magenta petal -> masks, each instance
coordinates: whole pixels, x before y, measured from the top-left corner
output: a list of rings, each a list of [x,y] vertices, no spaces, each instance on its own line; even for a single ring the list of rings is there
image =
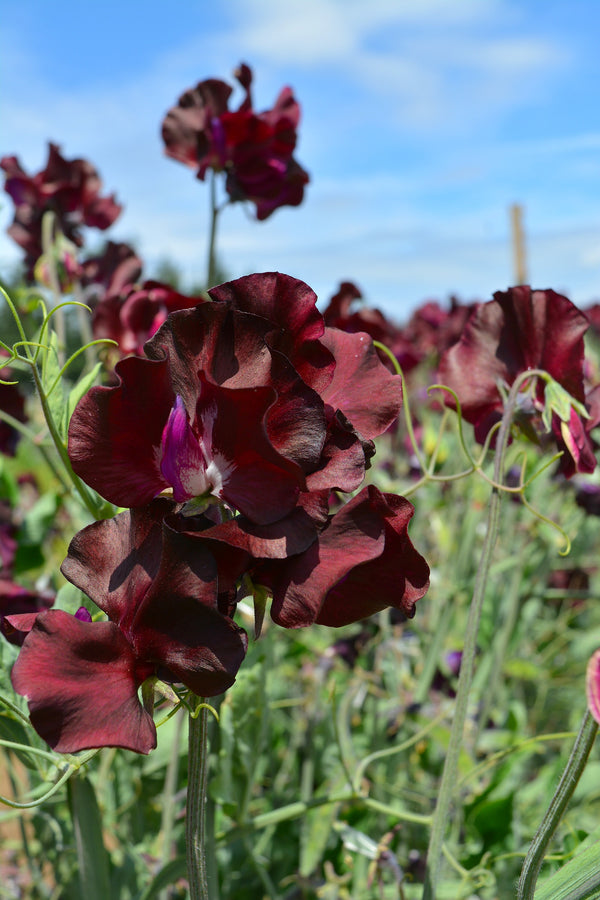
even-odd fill
[[[92,623],[82,622],[64,612],[52,610],[39,615],[23,646],[12,671],[12,682],[16,691],[28,699],[32,724],[43,739],[56,751],[66,753],[106,746],[120,747],[146,754],[156,746],[156,731],[152,718],[143,708],[136,693],[142,679],[136,669],[136,661],[132,650],[117,626],[110,622]]]
[[[176,501],[183,502],[206,491],[207,486],[204,482],[201,489],[190,492],[188,485],[206,481],[203,477],[208,462],[201,451],[199,441],[190,425],[189,420],[181,397],[177,396],[175,404],[170,414],[162,435],[162,448],[161,471],[165,479],[173,488],[173,496]]]
[[[117,505],[129,507],[144,505],[168,486],[159,468],[160,449],[163,431],[175,399],[171,386],[168,364],[163,360],[155,361],[132,357],[118,363],[115,370],[121,382],[116,388],[94,387],[79,402],[72,416],[69,428],[69,454],[74,471],[88,484],[104,497]]]
[[[590,713],[596,721],[600,724],[600,650],[597,650],[590,659],[587,666],[586,679],[586,688],[588,708]]]

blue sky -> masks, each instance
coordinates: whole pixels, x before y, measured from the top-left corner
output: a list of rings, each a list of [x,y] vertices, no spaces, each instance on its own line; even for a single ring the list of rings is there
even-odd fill
[[[293,87],[303,113],[296,156],[312,176],[301,208],[281,208],[265,223],[255,223],[241,205],[224,211],[218,243],[221,261],[231,276],[276,269],[306,280],[324,303],[342,280],[355,280],[370,302],[400,320],[425,299],[484,299],[514,283],[508,209],[511,203],[523,203],[529,281],[536,287],[560,290],[582,305],[600,299],[600,53],[600,4],[592,0],[249,0],[84,3],[23,0],[2,10],[0,155],[16,154],[30,172],[45,165],[48,139],[60,144],[66,158],[86,157],[98,167],[107,191],[115,191],[126,210],[106,236],[136,242],[149,271],[166,256],[179,265],[187,282],[203,280],[208,223],[208,189],[185,167],[164,157],[159,132],[163,115],[185,89],[210,75],[228,80],[241,60],[254,69],[254,101],[258,110],[270,107],[284,84]],[[21,256],[4,232],[13,215],[8,197],[0,210],[0,268],[9,269]]]

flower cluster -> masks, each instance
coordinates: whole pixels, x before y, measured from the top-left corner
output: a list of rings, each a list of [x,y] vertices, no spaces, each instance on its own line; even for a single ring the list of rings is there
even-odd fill
[[[233,88],[219,79],[206,79],[182,94],[177,105],[168,111],[161,127],[167,155],[195,169],[198,178],[203,180],[208,170],[226,173],[225,187],[231,202],[248,200],[255,204],[257,219],[264,220],[282,205],[300,205],[309,176],[293,157],[301,109],[290,88],[286,87],[281,91],[272,109],[259,113],[253,111],[251,94],[252,71],[243,63],[235,74],[245,93],[238,110],[230,110],[228,104]]]
[[[348,334],[325,325],[312,290],[303,282],[276,272],[248,276],[209,290],[210,300],[170,314],[145,347],[145,357],[131,356],[116,364],[117,386],[92,388],[76,406],[69,428],[69,453],[74,471],[105,498],[129,511],[87,527],[73,539],[62,572],[107,614],[109,622],[86,622],[52,610],[34,617],[11,617],[11,626],[29,631],[12,675],[15,688],[28,697],[34,726],[53,747],[70,752],[92,746],[117,745],[147,753],[156,742],[153,721],[136,696],[139,687],[152,679],[183,684],[197,695],[212,696],[231,685],[244,656],[247,638],[232,619],[239,598],[254,594],[259,631],[265,596],[272,595],[271,616],[280,626],[297,628],[315,623],[338,626],[359,620],[391,605],[410,617],[428,587],[429,567],[410,541],[407,530],[414,509],[406,499],[367,485],[343,505],[336,494],[360,489],[377,438],[396,420],[402,401],[400,378],[386,370],[366,333]],[[43,661],[54,658],[52,679]],[[96,698],[98,678],[102,677],[103,694]]]
[[[58,146],[50,142],[47,164],[45,168],[33,176],[27,174],[15,156],[5,157],[0,161],[0,166],[6,174],[5,189],[12,199],[15,206],[14,220],[8,230],[9,235],[24,249],[28,277],[32,278],[35,265],[43,253],[42,236],[42,218],[47,211],[55,214],[57,226],[64,237],[79,247],[84,243],[79,228],[83,225],[104,230],[116,220],[122,208],[113,197],[100,197],[101,181],[97,171],[90,163],[83,159],[66,160],[61,154]]]
[[[568,414],[562,417],[552,410],[551,430],[558,449],[563,451],[560,463],[561,471],[568,477],[577,472],[591,473],[597,464],[589,431],[600,421],[591,407],[598,405],[594,395],[586,398],[584,382],[584,336],[589,324],[585,315],[567,298],[551,290],[532,290],[528,285],[494,293],[494,299],[477,307],[469,319],[458,342],[445,353],[440,363],[439,381],[454,390],[459,400],[464,418],[474,425],[476,439],[483,444],[490,430],[501,419],[504,402],[501,389],[509,389],[519,374],[535,369],[545,371],[571,399]],[[530,438],[538,440],[543,429],[543,413],[548,401],[548,389],[545,382],[539,379],[521,397],[516,423]]]

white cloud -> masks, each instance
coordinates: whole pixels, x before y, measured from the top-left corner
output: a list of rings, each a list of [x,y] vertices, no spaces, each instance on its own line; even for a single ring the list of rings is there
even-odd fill
[[[159,128],[161,116],[187,86],[210,74],[226,78],[238,60],[247,59],[255,68],[258,106],[264,108],[293,76],[305,112],[299,157],[315,176],[302,208],[280,210],[266,223],[249,222],[242,209],[226,210],[220,224],[220,254],[231,275],[275,268],[305,278],[325,300],[342,279],[354,278],[374,302],[399,316],[428,296],[446,297],[453,290],[465,297],[485,297],[512,281],[506,206],[516,198],[514,176],[524,162],[533,167],[539,154],[553,154],[552,189],[557,191],[561,173],[583,153],[600,148],[600,135],[592,133],[541,141],[481,142],[482,122],[492,122],[500,134],[505,116],[526,109],[539,92],[551,93],[552,79],[574,63],[566,44],[536,33],[521,20],[519,8],[497,0],[287,0],[239,0],[231,5],[231,26],[227,31],[193,34],[179,47],[159,46],[150,67],[128,78],[108,70],[90,85],[60,89],[44,81],[21,33],[5,38],[7,71],[20,72],[3,104],[3,152],[17,153],[32,172],[44,165],[48,137],[60,143],[67,158],[84,155],[99,167],[107,191],[115,190],[127,209],[110,234],[114,238],[135,238],[151,265],[167,255],[181,266],[188,281],[202,279],[205,266],[208,190],[187,170],[162,156]],[[546,285],[554,278],[584,293],[593,285],[599,236],[585,207],[586,228],[567,231],[552,220],[553,237],[542,230],[556,198],[532,188],[527,199],[532,276]],[[18,260],[20,253],[3,234],[0,238],[0,264]],[[422,148],[423,162],[404,156],[405,141]],[[0,229],[4,230],[13,215],[8,202],[0,212]],[[463,138],[452,147],[449,134]],[[352,176],[345,163],[353,155]],[[327,117],[313,113],[327,108]]]

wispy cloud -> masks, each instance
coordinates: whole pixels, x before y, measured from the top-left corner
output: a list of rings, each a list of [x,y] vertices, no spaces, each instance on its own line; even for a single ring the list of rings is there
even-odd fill
[[[107,190],[115,190],[127,208],[111,235],[135,240],[150,266],[167,255],[181,266],[189,282],[202,279],[208,222],[208,190],[187,169],[163,158],[159,132],[161,116],[186,87],[211,74],[225,78],[242,58],[255,67],[257,106],[267,107],[283,84],[292,82],[304,109],[299,156],[314,176],[302,208],[280,210],[266,223],[251,223],[242,207],[223,214],[219,245],[223,262],[232,275],[275,268],[305,278],[325,299],[342,279],[355,278],[374,303],[399,315],[428,296],[487,296],[512,280],[507,207],[514,199],[526,202],[531,275],[543,287],[555,281],[581,299],[595,284],[600,238],[592,212],[598,192],[581,196],[569,216],[569,190],[589,177],[600,136],[587,128],[587,120],[566,135],[557,129],[540,137],[515,134],[511,123],[542,103],[551,103],[554,85],[577,67],[576,55],[564,35],[541,33],[523,7],[505,0],[370,0],[231,0],[220,19],[172,44],[163,42],[158,26],[152,63],[133,73],[103,64],[93,81],[63,87],[42,76],[45,68],[28,49],[23,31],[5,32],[4,82],[13,84],[3,103],[3,153],[17,153],[31,171],[44,165],[47,138],[60,142],[67,157],[83,155],[99,166]],[[4,233],[0,237],[0,264],[6,265],[20,257]],[[12,216],[8,201],[0,212],[0,228],[3,232]],[[551,172],[539,163],[551,161]]]

